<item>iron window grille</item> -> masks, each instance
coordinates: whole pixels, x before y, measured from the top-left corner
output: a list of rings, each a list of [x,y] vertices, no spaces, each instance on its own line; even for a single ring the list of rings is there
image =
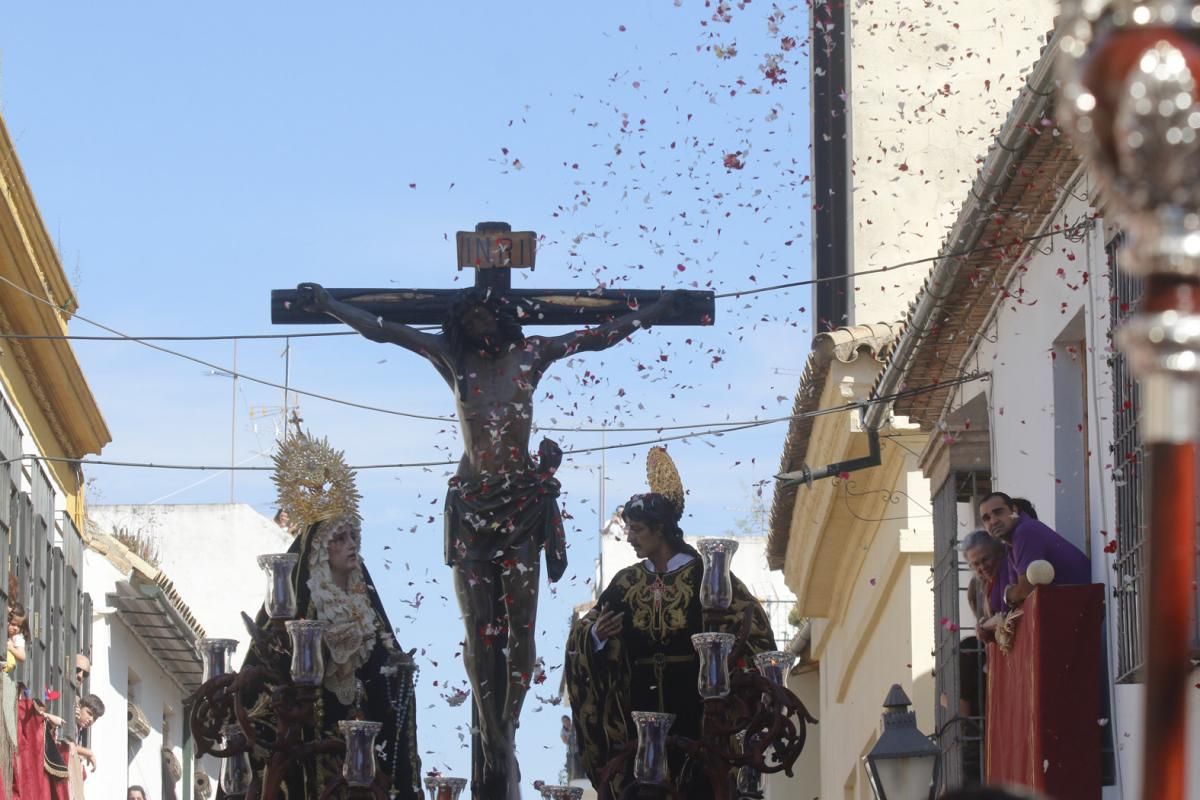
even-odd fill
[[[983,783],[983,758],[986,706],[985,697],[986,675],[984,671],[985,646],[961,630],[963,620],[960,610],[965,600],[970,571],[957,549],[961,534],[970,532],[959,528],[958,504],[967,503],[974,509],[980,499],[992,490],[990,473],[985,471],[953,472],[934,496],[934,619],[930,621],[935,630],[935,693],[939,701],[936,707],[937,742],[940,748],[939,784],[946,789]],[[962,713],[959,699],[967,701],[968,713]]]
[[[1117,682],[1140,682],[1144,659],[1142,627],[1145,623],[1143,598],[1147,552],[1146,543],[1147,518],[1144,476],[1149,468],[1149,455],[1142,442],[1138,428],[1141,411],[1140,390],[1124,355],[1113,346],[1109,362],[1112,378],[1113,412],[1113,437],[1111,446],[1116,517],[1113,597],[1117,616]],[[1110,299],[1110,336],[1133,313],[1142,295],[1142,281],[1122,271],[1119,266],[1125,237],[1118,234],[1106,247],[1111,292]],[[1190,633],[1194,652],[1200,655],[1200,593],[1198,593]],[[1200,547],[1197,548],[1197,562],[1200,567]]]

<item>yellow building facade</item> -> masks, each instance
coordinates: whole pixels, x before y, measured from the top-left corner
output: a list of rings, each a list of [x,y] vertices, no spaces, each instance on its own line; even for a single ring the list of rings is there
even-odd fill
[[[7,129],[0,118],[0,597],[6,604],[21,603],[27,614],[26,660],[17,667],[16,679],[37,691],[43,686],[60,694],[48,703],[51,711],[74,725],[76,653],[90,654],[91,603],[82,589],[83,550],[84,478],[78,459],[99,452],[112,439],[66,334],[77,302],[42,220]]]
[[[74,459],[98,453],[112,438],[68,340],[6,339],[0,343],[0,385],[32,448],[26,450],[46,457]],[[0,118],[0,190],[3,194],[0,222],[0,334],[64,336],[68,332],[68,321],[79,306],[36,206],[7,129]],[[82,525],[83,477],[79,467],[62,461],[46,461],[44,465],[65,500],[65,509],[77,525]],[[23,454],[4,453],[6,460]]]

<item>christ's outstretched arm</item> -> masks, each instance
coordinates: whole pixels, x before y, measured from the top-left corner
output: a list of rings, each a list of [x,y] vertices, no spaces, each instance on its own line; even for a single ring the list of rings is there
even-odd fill
[[[601,351],[617,344],[639,329],[648,328],[677,311],[684,296],[679,290],[673,290],[666,293],[656,302],[642,309],[634,310],[603,324],[562,335],[543,339],[542,355],[546,363],[584,351]]]
[[[417,353],[429,359],[448,382],[452,380],[452,369],[440,336],[424,333],[410,326],[385,320],[350,304],[336,300],[321,285],[313,283],[302,283],[297,286],[297,304],[305,311],[325,313],[349,326],[366,338],[376,342],[394,344]]]

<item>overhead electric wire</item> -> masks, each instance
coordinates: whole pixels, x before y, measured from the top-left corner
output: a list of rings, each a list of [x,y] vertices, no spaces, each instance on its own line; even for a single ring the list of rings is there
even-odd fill
[[[231,341],[356,336],[362,335],[355,331],[330,331],[270,334],[176,335],[135,336],[122,333],[78,314],[59,307],[0,275],[0,280],[27,294],[34,299],[87,323],[111,332],[112,336],[94,336],[75,334],[63,335],[0,333],[0,338],[23,340],[110,341],[129,341],[141,343],[156,341]],[[847,273],[842,275],[826,276],[785,283],[715,294],[713,299],[727,299],[886,272],[910,266],[933,262],[945,258],[959,258],[979,252],[995,250],[1088,228],[1095,224],[1090,220],[1058,230],[1016,239],[1006,244],[984,245],[956,252],[907,261],[887,266]],[[439,326],[412,326],[421,331],[440,330]],[[163,350],[173,355],[183,355],[174,352]]]
[[[160,346],[146,340],[131,336],[104,324],[58,307],[0,274],[0,281],[27,295],[35,300],[124,339],[137,342],[148,348],[187,360],[232,377],[305,396],[347,406],[408,418],[445,422],[454,422],[458,418],[419,414],[383,408],[341,399],[281,384],[241,373],[184,353]]]
[[[1093,222],[1089,220],[1063,229],[1015,239],[1006,244],[1000,244],[979,246],[952,253],[940,254],[930,257],[902,262],[894,265],[848,273],[840,275],[827,276],[737,291],[714,294],[714,299],[736,298],[749,295],[850,278],[865,275],[882,273],[905,267],[928,263],[951,258],[959,258],[979,252],[1008,248],[1012,246],[1068,233],[1091,226]]]
[[[153,350],[198,364],[230,377],[326,402],[378,413],[434,422],[457,422],[457,416],[444,416],[385,408],[306,390],[236,371],[154,343],[158,341],[185,342],[243,341],[249,339],[308,338],[338,336],[360,336],[357,331],[319,331],[292,333],[248,333],[244,335],[210,336],[134,336],[57,305],[1,275],[0,281],[36,301],[109,333],[109,337],[70,335],[55,336],[32,333],[0,333],[0,338],[18,339],[59,339],[65,341],[114,341],[135,342]],[[791,288],[889,271],[947,258],[961,258],[976,252],[990,251],[1062,234],[1068,234],[1092,224],[1089,218],[1084,222],[1046,233],[1022,237],[1001,245],[987,245],[965,249],[955,253],[939,254],[929,258],[915,259],[875,269],[777,284],[713,295],[718,300]],[[714,427],[728,423],[712,423],[712,425],[654,426],[616,428],[581,428],[539,427],[540,431],[557,432],[632,432],[673,431],[697,427]],[[778,421],[791,417],[779,417]]]
[[[284,334],[200,335],[155,335],[151,336],[111,335],[107,336],[74,334],[63,335],[0,333],[0,339],[31,340],[96,341],[129,341],[138,342],[161,341],[233,341],[285,339],[327,337],[362,336],[356,330],[338,331],[308,332]],[[440,326],[412,326],[418,331],[440,330]],[[82,317],[78,318],[91,323]]]
[[[810,418],[852,410],[874,404],[890,402],[898,399],[984,379],[991,375],[987,372],[978,372],[970,375],[900,391],[893,394],[787,416],[725,424],[710,429],[651,439],[580,448],[563,451],[564,455],[581,454],[635,447],[707,436],[715,436],[787,421]],[[112,466],[174,470],[211,471],[274,471],[274,466],[190,465],[74,458],[25,454],[18,458],[0,460],[2,466],[27,459],[50,462],[68,463],[83,466]],[[360,465],[349,467],[353,470],[369,470],[448,466],[460,463],[461,458],[455,460]],[[613,429],[606,430],[611,433],[620,432]]]

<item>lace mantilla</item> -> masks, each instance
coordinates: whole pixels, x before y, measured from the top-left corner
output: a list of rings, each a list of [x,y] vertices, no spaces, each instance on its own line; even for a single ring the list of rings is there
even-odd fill
[[[351,526],[356,540],[360,538],[360,525],[355,517],[341,517],[320,523],[311,544],[308,559],[309,576],[307,584],[318,620],[325,622],[324,640],[332,656],[325,670],[324,686],[335,695],[341,704],[348,706],[354,702],[356,687],[356,671],[367,662],[379,631],[379,620],[370,601],[361,566],[355,566],[351,573],[348,588],[344,590],[334,582],[330,568],[328,552],[329,544],[335,533],[345,526]]]

